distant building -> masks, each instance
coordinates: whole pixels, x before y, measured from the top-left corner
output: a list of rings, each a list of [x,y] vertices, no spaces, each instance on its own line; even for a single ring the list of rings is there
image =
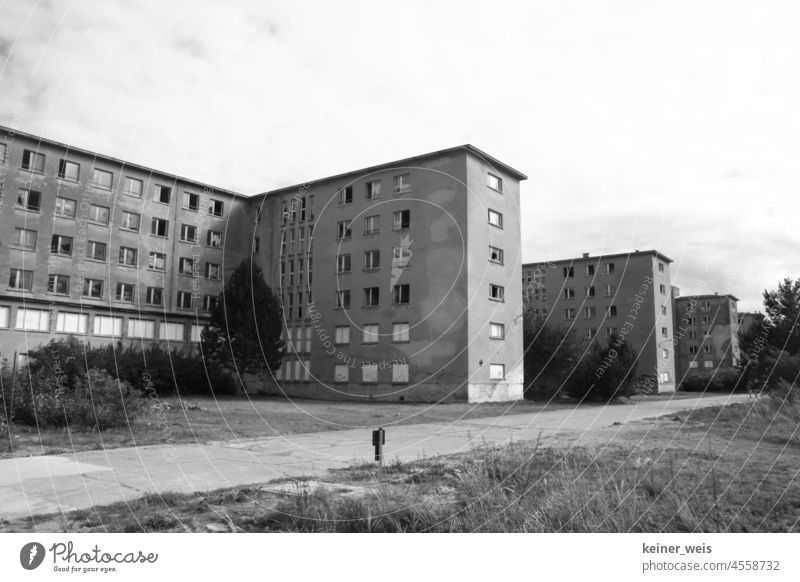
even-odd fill
[[[670,275],[670,259],[654,250],[596,256],[585,253],[582,257],[550,261],[527,263],[522,266],[524,302],[534,314],[544,318],[549,325],[563,328],[568,333],[587,342],[605,342],[614,334],[622,336],[637,355],[637,381],[643,388],[660,393],[675,392],[675,370],[673,346],[673,323]]]
[[[737,332],[739,325],[739,316],[737,312],[737,297],[727,294],[706,294],[702,295],[676,297],[674,301],[676,364],[679,384],[681,379],[698,371],[712,372],[721,369],[732,369],[739,365],[740,354]]]

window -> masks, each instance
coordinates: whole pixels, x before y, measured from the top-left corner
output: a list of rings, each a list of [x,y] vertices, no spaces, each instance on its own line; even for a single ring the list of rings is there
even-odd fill
[[[100,261],[105,262],[106,258],[106,250],[107,246],[106,243],[95,241],[88,241],[88,245],[87,258],[96,261]]]
[[[493,300],[500,301],[504,301],[504,287],[494,284],[490,284],[489,298]]]
[[[143,184],[142,180],[126,176],[124,180],[123,187],[123,194],[136,197],[141,199],[143,192]]]
[[[17,310],[15,326],[16,329],[34,331],[48,331],[50,324],[50,312],[46,310],[29,309],[19,308]]]
[[[91,205],[89,211],[89,221],[98,224],[105,225],[109,224],[110,211],[108,207],[101,206],[97,205]]]
[[[199,207],[199,195],[194,193],[188,192],[184,192],[183,199],[183,208],[192,211],[198,211]]]
[[[573,308],[569,308],[565,309],[565,319],[568,320],[574,320],[576,317],[576,310]]]
[[[393,212],[393,230],[401,230],[410,228],[410,210],[401,210]]]
[[[614,286],[610,285],[611,284],[606,284],[605,287],[605,296],[613,296],[615,291]]]
[[[334,367],[334,383],[347,383],[349,380],[349,366],[346,364],[336,364]]]
[[[192,297],[190,292],[184,291],[178,291],[177,296],[177,307],[181,309],[191,309],[191,301]]]
[[[337,291],[336,300],[336,308],[350,308],[350,290],[341,290]]]
[[[2,143],[0,143],[0,164],[5,164],[7,160],[7,148],[6,144]],[[5,309],[7,308],[2,308]]]
[[[487,183],[488,187],[499,192],[502,192],[502,179],[499,177],[488,172],[487,179]]]
[[[92,171],[90,183],[91,185],[104,190],[111,190],[113,182],[113,173],[95,168]]]
[[[79,172],[80,166],[76,163],[61,159],[59,161],[58,174],[58,178],[69,181],[76,182],[79,180]]]
[[[74,219],[76,215],[76,200],[60,197],[56,197],[55,215]]]
[[[394,363],[392,366],[392,383],[409,383],[409,368],[407,363]]]
[[[351,270],[351,254],[338,254],[337,257],[337,273],[349,273]]]
[[[698,362],[696,361],[692,361],[690,362],[689,363],[689,368],[697,368],[698,366]]]
[[[372,363],[362,363],[362,383],[378,383],[378,364]]]
[[[490,338],[495,339],[505,339],[505,329],[503,324],[497,323],[490,323]]]
[[[159,287],[147,287],[146,294],[146,302],[148,305],[161,306],[163,305],[163,288]]]
[[[366,183],[365,188],[365,200],[372,200],[380,197],[381,193],[381,181],[372,181]]]
[[[364,222],[364,235],[372,235],[380,233],[380,215],[374,215],[365,217]]]
[[[179,273],[186,275],[193,275],[194,262],[193,258],[181,257],[179,260]]]
[[[363,338],[362,343],[368,344],[369,343],[378,343],[379,339],[379,324],[368,324],[363,326]]]
[[[351,204],[353,201],[353,190],[352,186],[347,186],[338,192],[338,202],[340,205],[345,204]]]
[[[155,193],[154,200],[160,203],[169,204],[171,200],[171,187],[166,186],[162,185],[155,185]]]
[[[668,335],[668,331],[667,327],[662,327],[661,329],[661,333],[662,337],[667,337]]]
[[[586,328],[584,332],[584,338],[588,340],[589,340],[593,339],[596,335],[596,331],[598,331],[594,328]]]
[[[594,307],[585,307],[583,311],[584,315],[584,319],[591,319],[595,317],[596,315],[596,308]]]
[[[403,285],[396,285],[393,289],[393,304],[397,305],[406,304],[410,303],[410,286],[408,283]]]
[[[121,229],[128,230],[138,232],[140,228],[140,220],[141,218],[139,214],[127,211],[123,211],[122,216]]]
[[[659,286],[659,290],[662,295],[666,294],[666,288],[664,284],[660,284]]]
[[[103,336],[112,336],[119,337],[122,333],[123,318],[119,317],[96,315],[94,318],[94,335]]]
[[[220,280],[220,265],[212,263],[206,263],[205,268],[205,278],[213,280]]]
[[[662,358],[664,359],[668,359],[669,357],[669,351],[666,349],[662,349]]]
[[[17,204],[20,207],[26,210],[38,212],[40,210],[41,202],[41,192],[24,189],[20,189]]]
[[[164,237],[168,237],[168,227],[169,223],[167,220],[159,218],[153,218],[151,224],[151,234],[155,236]]]
[[[127,336],[130,338],[151,339],[155,337],[155,321],[131,318],[128,322]]]
[[[714,366],[713,361],[705,360],[703,363],[704,368],[713,368]]]
[[[33,271],[29,270],[16,269],[12,268],[10,271],[9,282],[8,284],[9,288],[30,291],[32,288],[32,283]]]
[[[609,337],[616,336],[619,330],[615,327],[607,327],[606,330],[606,336]]]
[[[379,305],[379,287],[370,287],[368,288],[364,288],[364,306],[370,307]]]
[[[215,200],[211,199],[207,214],[218,217],[222,217],[224,212],[224,202],[219,200]]]
[[[489,364],[489,380],[505,380],[505,366],[502,364]]]
[[[489,246],[489,260],[496,263],[503,264],[504,262],[504,254],[502,249],[493,246]]]
[[[350,221],[341,221],[337,223],[337,239],[341,240],[342,239],[350,238],[351,234]]]
[[[396,194],[408,193],[411,189],[410,180],[410,174],[404,174],[393,177],[393,192]]]
[[[667,307],[662,305],[660,308],[661,314],[662,316],[666,316],[667,314]]]
[[[584,275],[587,276],[594,276],[595,274],[595,265],[586,265],[584,268]]]
[[[394,247],[393,249],[392,268],[403,268],[407,266],[409,262],[412,255],[411,250],[407,247],[400,246],[402,247]]]
[[[152,270],[160,271],[164,271],[166,267],[166,254],[157,252],[150,252],[148,262],[148,268]]]
[[[182,242],[196,243],[197,239],[197,230],[196,226],[184,224],[181,224],[180,239]]]
[[[21,228],[15,228],[15,232],[13,242],[14,246],[27,250],[35,250],[36,246],[37,236],[37,231]]]
[[[575,297],[575,290],[572,288],[565,288],[564,291],[564,298],[567,299],[574,299]]]
[[[84,314],[64,312],[58,312],[56,320],[56,332],[68,333],[83,334],[88,333],[88,314]]]
[[[563,268],[563,272],[564,278],[573,278],[574,276],[574,267],[572,266],[568,266],[570,267],[565,267]]]
[[[671,381],[670,380],[670,376],[669,372],[661,372],[663,373],[659,373],[659,382],[663,382],[662,383]]]
[[[83,296],[92,298],[101,299],[103,296],[103,281],[98,279],[84,279]]]
[[[702,316],[701,319],[701,323],[705,325],[710,324],[711,318],[710,320],[710,316]]]
[[[594,285],[589,287],[585,287],[585,297],[595,297],[596,294]]]
[[[488,222],[492,225],[501,228],[503,227],[503,218],[502,214],[494,210],[488,209]]]
[[[711,346],[709,345],[704,345],[703,348],[703,352],[706,353],[711,353]]]
[[[698,353],[698,346],[694,345],[690,345],[689,344],[688,349],[689,354],[694,354]]]
[[[665,271],[665,267],[664,263],[660,262],[658,264],[658,268],[659,272],[663,272]]]
[[[209,230],[207,233],[207,246],[214,248],[222,248],[222,233],[217,231]]]
[[[134,296],[135,285],[130,283],[117,283],[116,290],[115,299],[119,301],[131,303],[133,302]]]
[[[364,269],[368,270],[372,270],[380,268],[380,250],[369,250],[364,252]]]
[[[48,285],[47,289],[48,293],[52,293],[56,294],[65,295],[69,295],[69,277],[65,275],[53,274],[48,276]]]
[[[697,337],[697,333],[694,331],[689,331],[688,334],[689,339],[696,339]]]
[[[686,318],[686,324],[689,325],[694,325],[694,318],[690,316]]]
[[[159,329],[159,339],[171,341],[184,341],[184,324],[179,322],[161,322]]]
[[[44,173],[45,158],[44,154],[39,153],[29,150],[24,150],[22,161],[22,169],[29,170],[33,172],[40,173]]]
[[[613,318],[617,317],[617,307],[613,305],[607,308],[606,313],[606,317]]]
[[[122,247],[121,245],[119,252],[119,257],[118,264],[131,267],[135,267],[137,263],[137,258],[138,254],[137,249],[128,247]]]
[[[402,322],[400,323],[393,323],[392,334],[392,342],[409,342],[409,323]]]
[[[707,310],[711,308],[711,302],[706,300],[706,301],[703,302],[702,306],[704,310]]]
[[[311,352],[311,347],[312,327],[310,326],[306,326],[305,331],[305,352]]]
[[[335,329],[335,344],[339,345],[350,344],[350,326],[337,326]]]
[[[615,271],[615,264],[613,263],[605,263],[604,266],[604,270],[605,274],[613,274]]]
[[[217,304],[218,298],[217,296],[209,295],[205,295],[203,302],[203,311],[210,312],[214,310]]]

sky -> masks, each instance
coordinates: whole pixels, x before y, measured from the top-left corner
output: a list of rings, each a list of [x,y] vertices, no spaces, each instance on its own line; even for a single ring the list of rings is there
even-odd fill
[[[683,294],[716,292],[737,295],[741,312],[760,309],[762,290],[775,288],[784,277],[800,277],[799,185],[800,179],[800,4],[789,0],[680,0],[481,2],[240,2],[79,0],[52,2],[0,0],[0,124],[247,194],[251,194],[469,142],[529,176],[522,186],[523,260],[529,262],[654,248],[672,259],[672,278]]]

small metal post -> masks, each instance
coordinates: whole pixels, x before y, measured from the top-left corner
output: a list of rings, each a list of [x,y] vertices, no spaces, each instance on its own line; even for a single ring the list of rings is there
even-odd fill
[[[378,463],[378,480],[382,481],[383,461],[383,446],[385,443],[385,432],[382,428],[372,431],[372,441],[375,448],[375,459]]]

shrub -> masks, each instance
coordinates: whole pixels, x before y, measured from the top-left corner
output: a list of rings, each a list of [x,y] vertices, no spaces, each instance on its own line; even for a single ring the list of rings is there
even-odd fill
[[[102,430],[127,426],[136,416],[142,405],[142,401],[128,383],[120,381],[103,371],[90,369],[86,375],[77,374],[71,378],[72,387],[66,387],[60,376],[49,376],[41,371],[37,373],[19,373],[15,387],[10,381],[3,381],[3,400],[6,405],[6,413],[13,422],[42,429],[68,427],[72,430]]]
[[[595,400],[607,402],[623,396],[630,396],[635,392],[636,358],[633,352],[625,341],[621,337],[611,336],[605,346],[594,342],[585,355],[576,367],[574,372],[564,386],[565,393],[574,398],[582,400]]]
[[[689,392],[734,392],[736,389],[742,391],[746,389],[746,382],[742,377],[742,372],[737,369],[722,369],[715,371],[698,371],[687,374],[680,382],[678,389]]]

